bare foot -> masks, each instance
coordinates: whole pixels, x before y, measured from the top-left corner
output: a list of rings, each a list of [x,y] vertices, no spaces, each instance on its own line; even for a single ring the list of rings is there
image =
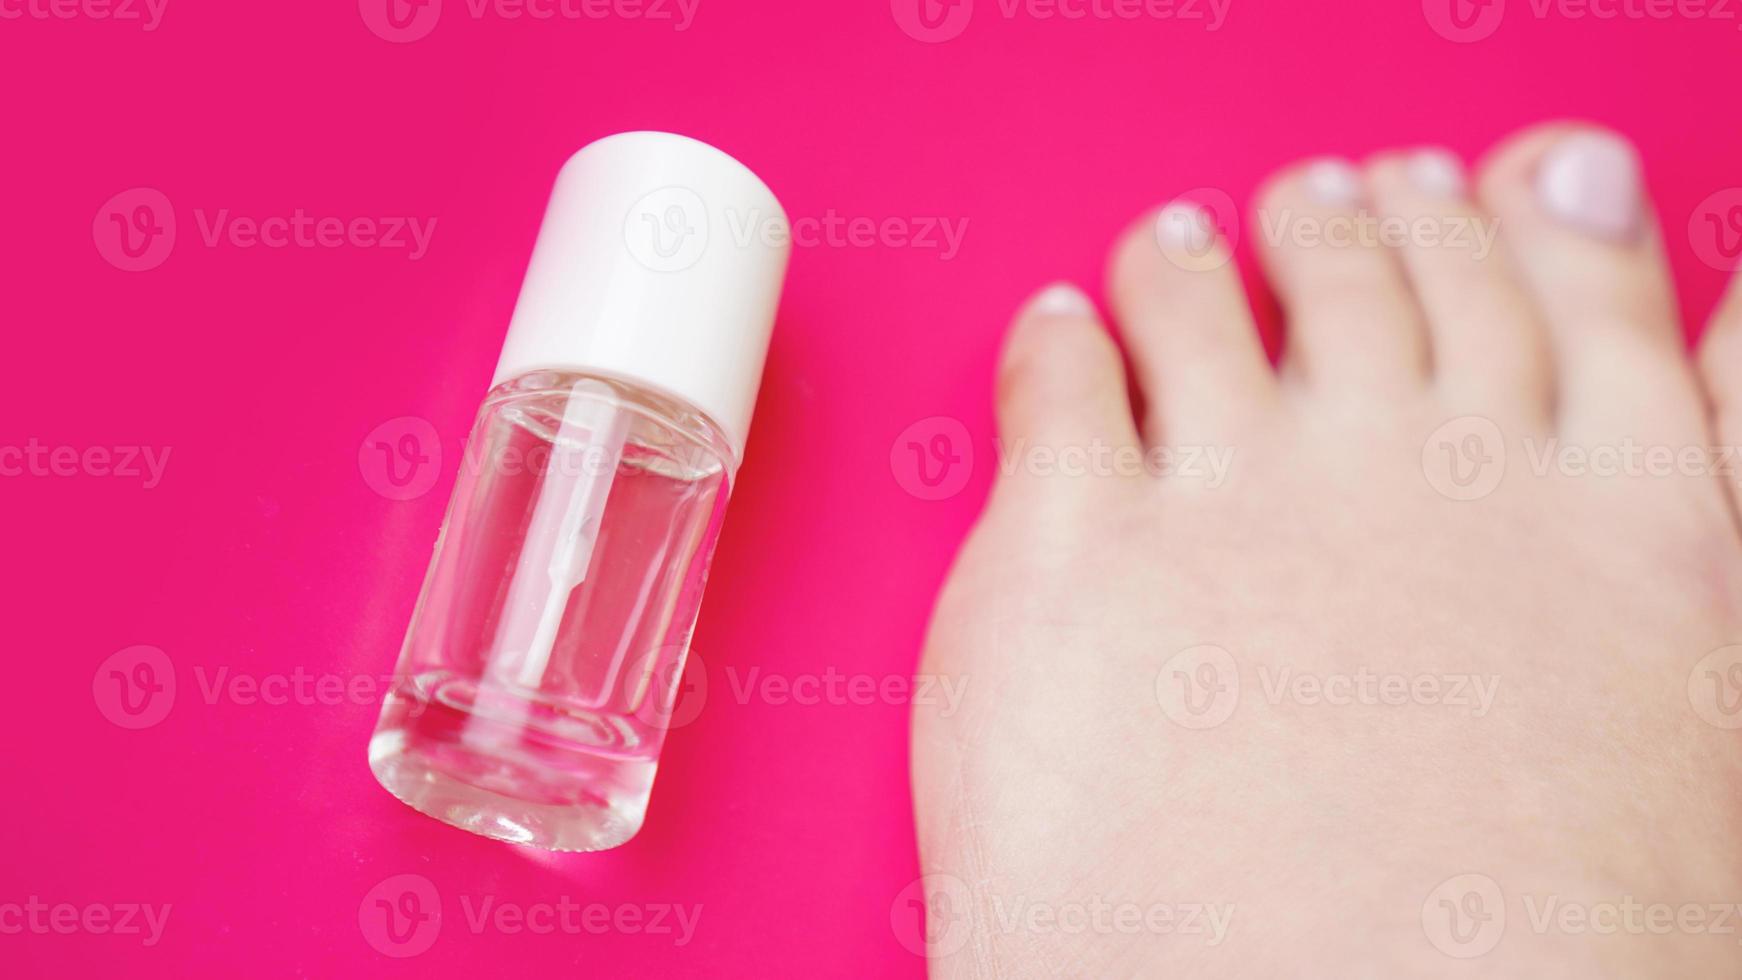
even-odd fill
[[[1286,312],[1290,339],[1280,372],[1268,366],[1224,244],[1178,207],[1138,224],[1114,250],[1107,293],[1147,409],[1133,419],[1120,353],[1084,295],[1068,285],[1047,289],[1018,316],[1000,369],[999,416],[1006,471],[950,578],[930,629],[925,671],[967,679],[960,710],[915,709],[913,767],[933,974],[941,976],[1735,976],[1742,972],[1742,648],[1742,544],[1735,513],[1736,461],[1705,450],[1742,439],[1742,300],[1718,316],[1696,370],[1686,358],[1656,225],[1631,149],[1591,127],[1552,124],[1509,139],[1466,187],[1456,160],[1435,151],[1383,154],[1362,168],[1330,160],[1286,170],[1268,185],[1249,233]]]

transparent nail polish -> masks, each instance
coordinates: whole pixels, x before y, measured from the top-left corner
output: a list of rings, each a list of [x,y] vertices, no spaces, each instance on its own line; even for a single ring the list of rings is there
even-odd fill
[[[706,234],[739,207],[785,222],[773,195],[748,170],[710,146],[670,134],[632,133],[600,140],[572,158],[559,176],[492,387],[468,439],[455,490],[368,757],[381,785],[419,811],[478,834],[555,850],[598,850],[624,843],[641,827],[679,693],[684,663],[749,421],[786,259],[784,239],[710,241]],[[705,238],[676,244],[683,261],[672,262],[675,228]]]

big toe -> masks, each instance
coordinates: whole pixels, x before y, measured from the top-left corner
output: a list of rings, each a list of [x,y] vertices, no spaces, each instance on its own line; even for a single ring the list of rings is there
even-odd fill
[[[1481,201],[1499,221],[1499,235],[1548,329],[1556,363],[1559,429],[1570,441],[1613,442],[1634,438],[1653,445],[1697,443],[1703,433],[1703,406],[1685,353],[1673,291],[1639,156],[1626,139],[1604,129],[1573,123],[1554,123],[1529,129],[1505,141],[1484,164],[1479,183]]]

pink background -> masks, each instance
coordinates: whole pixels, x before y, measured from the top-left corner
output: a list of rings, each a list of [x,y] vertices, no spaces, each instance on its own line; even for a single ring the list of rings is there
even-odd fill
[[[1647,159],[1691,323],[1711,309],[1725,276],[1698,257],[1686,227],[1704,199],[1742,182],[1742,133],[1734,101],[1738,19],[1578,19],[1511,0],[1491,38],[1455,44],[1412,2],[1233,2],[1218,32],[1199,21],[1003,18],[996,0],[981,0],[960,37],[924,44],[903,32],[887,0],[700,0],[694,22],[474,19],[454,0],[426,38],[394,44],[372,33],[355,0],[289,4],[170,0],[158,29],[89,18],[0,20],[6,152],[1,157],[0,445],[168,449],[162,480],[44,473],[0,477],[11,669],[0,689],[0,903],[172,904],[160,943],[109,934],[0,934],[0,973],[17,975],[487,976],[561,969],[568,975],[920,975],[912,914],[896,901],[917,875],[907,783],[905,705],[738,703],[728,674],[903,676],[913,669],[932,596],[991,479],[990,380],[1006,315],[1032,287],[1065,276],[1097,288],[1108,239],[1140,210],[1190,188],[1220,187],[1243,204],[1267,170],[1303,156],[1434,140],[1473,156],[1513,127],[1557,114],[1594,117],[1636,137]],[[377,787],[363,760],[375,699],[265,706],[201,691],[215,673],[371,677],[390,672],[454,477],[460,442],[487,383],[552,176],[565,156],[594,137],[638,127],[675,130],[716,143],[761,173],[793,215],[967,221],[959,255],[916,247],[807,247],[796,250],[750,446],[695,641],[709,684],[700,715],[670,739],[645,832],[620,851],[552,857],[467,835],[412,812]],[[313,216],[437,218],[428,254],[412,262],[404,249],[207,246],[195,215],[287,216],[300,207]],[[636,932],[536,935],[470,930],[461,902],[701,905],[693,940]],[[92,682],[107,657],[141,643],[163,650],[179,688],[160,723],[132,731],[109,722]],[[375,427],[404,416],[428,421],[442,457],[430,492],[401,502],[374,491],[358,450]],[[159,268],[129,273],[110,265],[100,208],[130,188],[155,188],[173,206],[179,237]],[[932,416],[961,421],[977,462],[954,497],[922,501],[890,451],[903,429]],[[393,960],[360,922],[373,888],[402,874],[426,878],[444,915],[429,952]]]

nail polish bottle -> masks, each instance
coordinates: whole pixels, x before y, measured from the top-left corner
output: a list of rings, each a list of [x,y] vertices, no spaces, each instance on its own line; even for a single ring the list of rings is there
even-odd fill
[[[750,422],[789,250],[785,215],[769,189],[740,163],[706,144],[669,133],[636,132],[607,137],[580,150],[559,172],[491,387],[469,437],[455,489],[369,753],[371,768],[386,790],[429,816],[486,836],[559,851],[600,850],[624,843],[640,829],[674,706],[708,568]]]

